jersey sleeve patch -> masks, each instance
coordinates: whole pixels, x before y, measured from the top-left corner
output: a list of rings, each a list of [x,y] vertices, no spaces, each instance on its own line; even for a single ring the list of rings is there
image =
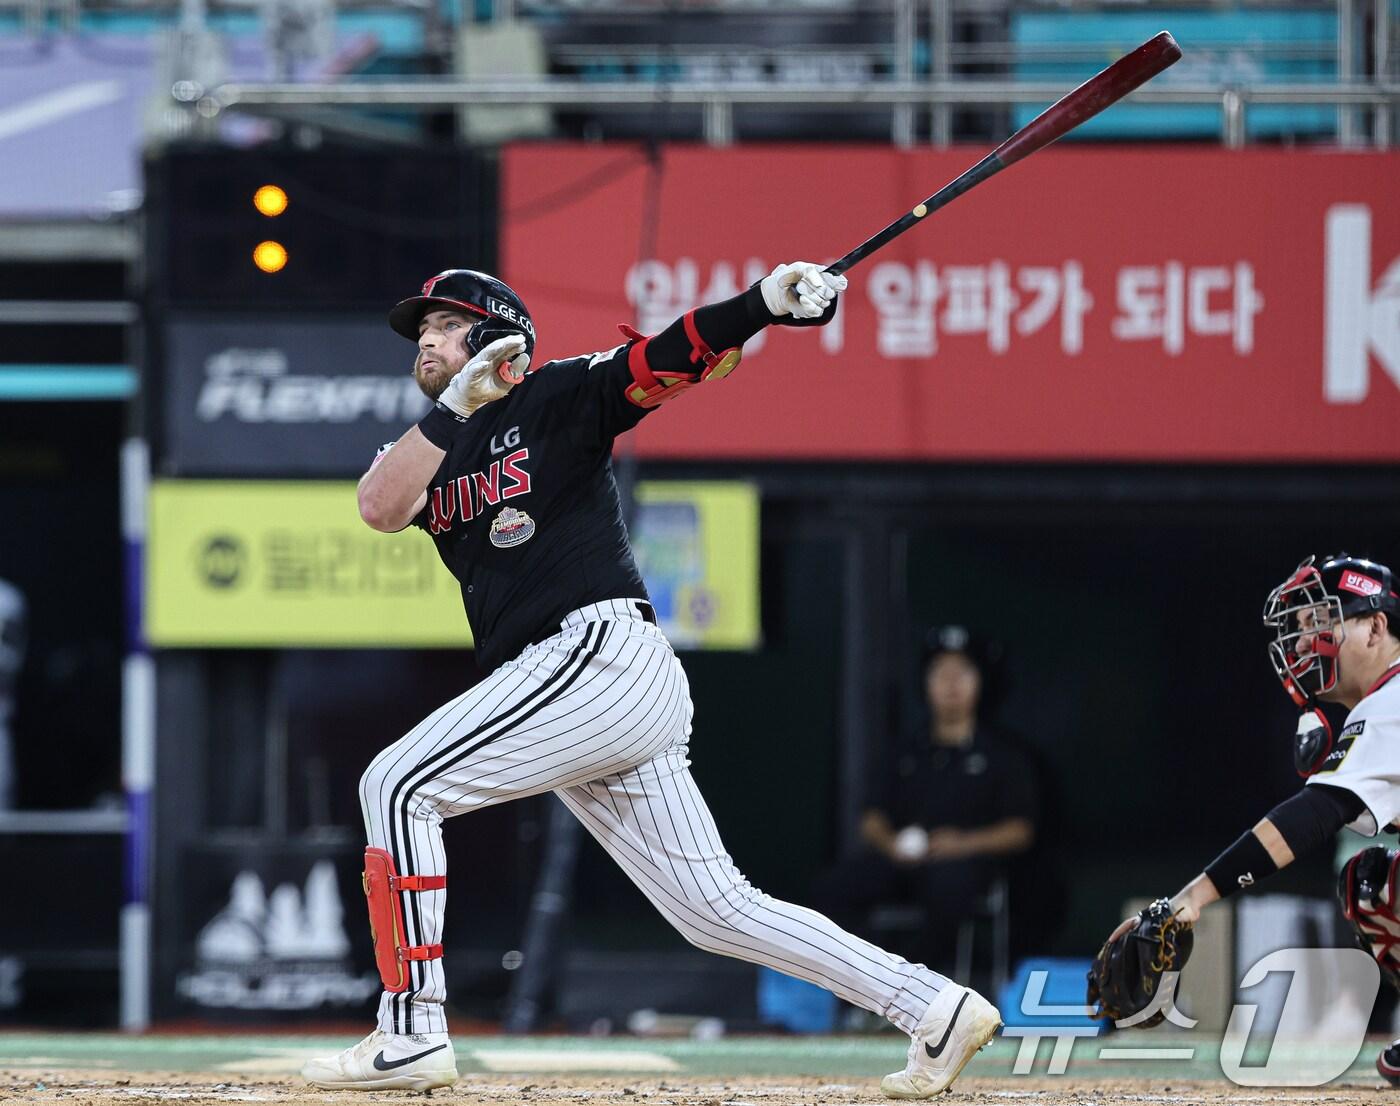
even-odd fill
[[[616,346],[609,350],[592,354],[588,359],[587,368],[592,369],[601,363],[610,360],[614,357],[624,348],[625,344]]]
[[[1345,726],[1340,733],[1332,751],[1317,770],[1315,774],[1335,773],[1341,767],[1352,747],[1364,730],[1366,720],[1362,719]]]
[[[1318,771],[1309,778],[1307,782],[1339,787],[1354,793],[1365,805],[1367,809],[1348,826],[1363,836],[1375,836],[1384,827],[1400,818],[1400,728],[1400,713],[1395,710],[1400,698],[1374,696],[1363,700],[1348,718],[1339,733],[1334,747]]]

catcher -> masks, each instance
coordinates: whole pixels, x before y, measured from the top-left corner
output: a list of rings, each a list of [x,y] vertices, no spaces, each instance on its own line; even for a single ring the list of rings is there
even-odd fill
[[[1162,1021],[1164,1010],[1135,1019],[1152,1005],[1162,973],[1181,969],[1191,952],[1191,928],[1204,906],[1254,885],[1299,857],[1324,847],[1344,825],[1368,837],[1387,829],[1400,832],[1400,601],[1392,570],[1376,562],[1341,554],[1317,564],[1310,556],[1267,597],[1263,622],[1274,634],[1268,652],[1284,688],[1302,711],[1294,744],[1295,766],[1307,785],[1248,830],[1171,899],[1159,899],[1141,913],[1122,922],[1100,951],[1089,974],[1089,1002],[1101,1004],[1101,1015],[1145,1026]],[[1339,895],[1345,915],[1392,985],[1400,986],[1400,952],[1395,951],[1400,925],[1400,851],[1373,845],[1346,863],[1339,878]],[[1399,1040],[1381,1052],[1376,1064],[1382,1076],[1400,1087],[1400,1044]],[[1318,703],[1344,704],[1350,711],[1340,732],[1334,735]]]

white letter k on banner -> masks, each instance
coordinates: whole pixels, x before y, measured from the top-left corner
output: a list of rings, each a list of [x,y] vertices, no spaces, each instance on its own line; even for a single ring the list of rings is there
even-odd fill
[[[1400,388],[1400,257],[1393,260],[1375,288],[1371,288],[1372,221],[1370,207],[1357,204],[1340,204],[1329,207],[1326,217],[1325,266],[1325,357],[1323,391],[1327,403],[1348,404],[1363,402],[1369,393],[1368,354],[1372,353],[1393,382]]]

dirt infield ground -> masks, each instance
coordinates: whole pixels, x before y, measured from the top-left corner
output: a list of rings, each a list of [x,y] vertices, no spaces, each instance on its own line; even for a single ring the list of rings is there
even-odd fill
[[[885,1035],[877,1038],[734,1038],[711,1042],[573,1038],[465,1038],[457,1046],[461,1082],[431,1096],[433,1102],[479,1106],[788,1106],[889,1102],[878,1091],[879,1074],[902,1065],[901,1039]],[[352,1042],[298,1037],[271,1038],[21,1034],[0,1034],[0,1102],[111,1106],[158,1101],[186,1104],[268,1103],[280,1106],[422,1102],[425,1097],[412,1091],[369,1094],[312,1091],[294,1074],[304,1057]],[[1137,1061],[1130,1067],[1099,1057],[1094,1039],[1077,1041],[1065,1074],[1045,1075],[1050,1049],[1044,1045],[1032,1074],[1014,1075],[1019,1044],[1003,1038],[976,1058],[943,1102],[992,1106],[1109,1106],[1136,1104],[1305,1102],[1341,1106],[1392,1101],[1400,1106],[1400,1091],[1390,1091],[1370,1066],[1380,1042],[1368,1043],[1343,1077],[1321,1088],[1240,1087],[1222,1078],[1216,1053],[1202,1041],[1190,1062]],[[1190,1039],[1168,1038],[1173,1046]]]
[[[846,1104],[891,1102],[879,1094],[876,1081],[838,1082],[815,1078],[710,1080],[555,1077],[532,1079],[466,1076],[451,1090],[432,1093],[433,1104],[527,1104],[533,1106],[842,1106]],[[0,1102],[61,1103],[77,1106],[128,1106],[141,1102],[172,1101],[191,1106],[247,1102],[307,1106],[313,1103],[422,1103],[426,1096],[412,1092],[351,1093],[310,1091],[301,1081],[283,1077],[231,1081],[220,1076],[149,1073],[129,1076],[78,1070],[19,1074],[11,1070],[0,1085]],[[1166,1082],[1151,1080],[1014,1080],[965,1077],[941,1100],[951,1106],[961,1102],[973,1106],[1116,1106],[1120,1104],[1255,1104],[1293,1102],[1347,1106],[1388,1100],[1379,1083],[1311,1089],[1245,1089],[1222,1082]]]

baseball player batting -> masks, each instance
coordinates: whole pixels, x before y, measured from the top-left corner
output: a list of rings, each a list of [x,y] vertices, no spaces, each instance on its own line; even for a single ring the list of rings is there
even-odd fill
[[[690,944],[802,978],[892,1022],[911,1036],[906,1066],[880,1084],[891,1098],[925,1098],[942,1092],[1001,1024],[997,1009],[977,993],[846,932],[826,917],[758,892],[735,867],[687,767],[693,709],[685,673],[660,629],[629,546],[611,465],[612,442],[659,406],[734,369],[745,341],[767,326],[823,325],[833,317],[846,278],[801,261],[782,265],[736,298],[691,310],[653,337],[623,328],[629,340],[612,350],[547,363],[530,372],[536,329],[520,296],[492,276],[469,270],[444,271],[390,311],[390,326],[418,345],[414,376],[435,405],[421,422],[381,452],[358,486],[359,513],[372,528],[390,533],[414,524],[428,533],[459,584],[486,678],[427,717],[372,761],[359,786],[368,839],[364,880],[383,991],[375,1031],[341,1054],[307,1063],[304,1077],[327,1089],[433,1088],[452,1084],[458,1076],[443,1007],[444,819],[515,798],[553,791]]]
[[[1140,914],[1121,923],[1100,952],[1091,975],[1090,992],[1113,1018],[1136,1014],[1149,1004],[1162,969],[1180,968],[1190,952],[1189,931],[1204,906],[1254,885],[1290,863],[1331,843],[1343,825],[1371,838],[1400,823],[1400,592],[1390,568],[1374,561],[1341,554],[1318,563],[1310,556],[1267,597],[1263,622],[1274,633],[1268,652],[1284,688],[1302,712],[1294,745],[1295,767],[1306,783],[1299,793],[1275,807],[1172,898],[1159,900]],[[1373,845],[1349,859],[1338,882],[1341,905],[1362,946],[1374,954],[1387,980],[1400,987],[1400,897],[1400,852]],[[1400,1086],[1399,1040],[1380,1053],[1376,1067],[1387,1080]],[[1349,709],[1343,728],[1335,736],[1318,702],[1341,704]],[[1160,1015],[1140,1023],[1157,1024]]]

